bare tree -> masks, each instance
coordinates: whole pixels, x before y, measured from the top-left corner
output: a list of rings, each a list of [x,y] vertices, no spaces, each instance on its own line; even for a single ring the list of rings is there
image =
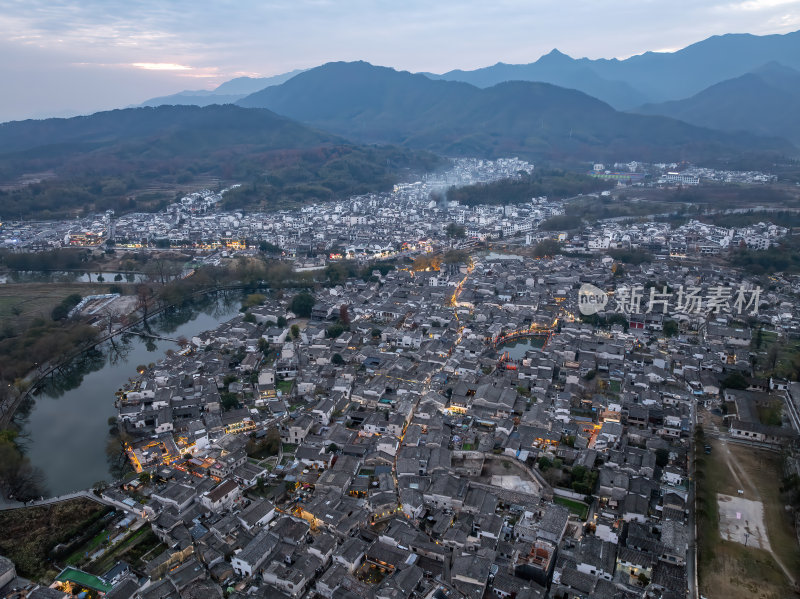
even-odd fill
[[[777,366],[780,354],[780,346],[776,343],[771,345],[767,354],[767,363],[771,371],[775,370]]]
[[[41,495],[43,491],[44,475],[39,469],[31,465],[29,461],[11,441],[0,442],[0,490],[7,497],[23,501]]]
[[[167,257],[159,256],[150,260],[145,268],[145,273],[150,280],[164,285],[176,277],[182,272],[183,266],[182,262],[165,258]]]
[[[148,315],[149,303],[153,296],[153,290],[149,285],[143,284],[139,284],[136,289],[137,297],[137,309],[142,309],[143,317],[146,319]]]

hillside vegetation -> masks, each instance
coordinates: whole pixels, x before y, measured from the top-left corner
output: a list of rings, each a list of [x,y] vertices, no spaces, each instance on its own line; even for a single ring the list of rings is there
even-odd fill
[[[527,202],[534,198],[542,196],[563,198],[608,189],[614,186],[613,182],[605,181],[585,175],[557,170],[542,170],[518,179],[507,179],[489,183],[483,183],[461,187],[451,187],[447,192],[447,201],[456,201],[468,206],[483,204],[509,204]]]
[[[335,135],[317,131],[266,110],[248,110],[228,105],[201,108],[192,106],[168,106],[110,111],[84,117],[15,122],[0,124],[0,181],[12,186],[0,192],[0,216],[7,218],[68,216],[109,209],[127,211],[160,209],[186,189],[196,189],[201,181],[218,180],[252,185],[235,196],[249,207],[278,208],[293,204],[388,189],[409,170],[422,171],[438,167],[440,159],[430,154],[400,148],[357,145]],[[29,185],[12,185],[28,173],[49,173],[50,177]]]

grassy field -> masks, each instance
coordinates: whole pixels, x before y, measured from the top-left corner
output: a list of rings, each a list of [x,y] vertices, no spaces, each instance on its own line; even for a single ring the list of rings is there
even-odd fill
[[[19,509],[0,512],[0,554],[14,561],[20,575],[36,581],[51,581],[57,574],[56,567],[48,559],[50,552],[58,543],[68,541],[71,534],[80,532],[84,524],[108,509],[88,499],[77,499],[53,505]]]
[[[291,380],[279,380],[276,384],[276,389],[281,391],[285,395],[289,394],[294,386],[294,382]]]
[[[109,284],[85,283],[8,283],[0,285],[0,326],[10,321],[17,330],[28,324],[32,320],[37,317],[42,317],[49,320],[52,309],[65,298],[73,293],[77,293],[83,296],[108,292]]]
[[[581,520],[585,520],[587,516],[589,507],[585,503],[558,496],[554,496],[553,499],[554,503],[561,505],[568,508],[570,512],[578,516]]]
[[[78,549],[71,555],[67,558],[66,563],[67,565],[76,566],[83,560],[84,560],[87,553],[91,553],[97,549],[107,537],[109,535],[104,529],[96,534],[94,538]]]
[[[800,340],[794,339],[778,338],[776,333],[772,331],[762,331],[760,348],[757,341],[758,333],[754,331],[750,347],[751,351],[757,354],[758,358],[757,365],[757,375],[762,376],[769,376],[790,377],[796,370],[794,363],[800,353]],[[773,355],[774,357],[774,369],[773,366]]]
[[[776,400],[767,405],[760,405],[756,407],[759,420],[763,425],[780,426],[782,422],[782,416],[783,402],[780,400]]]
[[[727,599],[782,599],[799,596],[792,589],[786,575],[769,552],[722,539],[719,532],[717,493],[737,496],[741,483],[747,499],[763,501],[765,521],[772,550],[790,572],[800,572],[800,549],[797,544],[792,521],[785,511],[779,495],[780,455],[730,443],[724,444],[716,440],[702,440],[697,462],[698,534],[698,556],[701,593],[710,599],[722,598]],[[730,453],[729,458],[734,463],[739,481],[734,477],[726,459],[726,448]],[[706,441],[713,447],[711,455],[702,454],[702,445]]]

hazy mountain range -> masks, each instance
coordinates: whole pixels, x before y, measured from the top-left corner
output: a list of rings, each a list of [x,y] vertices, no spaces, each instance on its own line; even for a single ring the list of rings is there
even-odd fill
[[[685,99],[657,104],[648,104],[637,109],[639,113],[666,115],[691,123],[728,131],[747,131],[762,135],[784,137],[796,144],[800,144],[800,72],[775,62],[771,62],[751,72],[713,85],[695,95]]]
[[[149,99],[138,106],[142,107],[153,107],[163,105],[187,105],[206,106],[214,104],[225,104],[234,103],[250,94],[270,86],[278,85],[304,71],[299,69],[290,72],[270,77],[257,78],[249,77],[239,77],[223,83],[213,90],[187,90],[175,94]]]
[[[782,35],[757,36],[748,34],[732,34],[712,37],[674,52],[649,52],[623,60],[572,58],[555,49],[532,63],[515,65],[501,63],[470,71],[455,70],[442,74],[422,73],[429,79],[469,83],[475,87],[486,88],[510,81],[533,81],[581,91],[617,109],[642,114],[669,116],[695,125],[729,131],[745,131],[759,135],[784,137],[794,143],[800,142],[799,112],[795,110],[797,90],[796,75],[800,67],[800,31]],[[248,104],[247,96],[266,88],[283,84],[304,71],[292,72],[268,78],[238,78],[222,84],[213,91],[186,92],[146,101],[143,105],[180,104],[204,105],[231,103]],[[322,124],[322,119],[299,114],[295,117]]]
[[[758,36],[747,34],[732,34],[711,37],[675,52],[648,52],[625,59],[574,59],[555,50],[530,64],[512,65],[502,63],[471,71],[453,71],[440,75],[426,74],[432,78],[467,82],[480,87],[486,87],[510,80],[542,81],[583,91],[604,101],[619,109],[630,109],[645,103],[657,103],[689,97],[716,83],[740,76],[771,62],[778,62],[791,68],[800,69],[800,31],[781,35]]]
[[[207,152],[228,139],[258,149],[272,149],[306,147],[332,143],[344,143],[343,139],[331,134],[311,129],[288,118],[282,117],[267,110],[245,110],[235,106],[192,107],[162,106],[154,108],[133,108],[101,112],[89,116],[58,119],[17,121],[0,124],[0,155],[29,151],[39,148],[47,148],[51,157],[97,150],[118,145],[157,138],[162,141],[169,139],[194,138],[189,149],[195,152]],[[154,146],[148,151],[154,153],[162,152],[162,147]]]
[[[513,80],[542,82],[581,91],[605,102],[622,111],[644,105],[688,98],[717,83],[739,77],[773,61],[800,71],[800,31],[787,34],[760,36],[748,34],[731,34],[711,37],[674,52],[648,52],[625,59],[575,59],[555,49],[533,62],[526,64],[508,64],[500,62],[492,66],[467,71],[455,70],[442,74],[422,73],[430,78],[465,82],[482,88]],[[229,102],[235,96],[243,97],[267,87],[280,84],[303,71],[296,71],[266,78],[238,78],[224,83],[212,91],[188,91],[147,101],[141,105],[204,103],[215,97],[221,103]]]
[[[798,150],[785,138],[795,139],[799,73],[773,60],[766,65],[716,84],[685,100],[639,106],[635,111],[622,112],[586,92],[539,81],[505,81],[488,87],[374,66],[364,62],[330,63],[303,72],[262,79],[238,78],[202,94],[183,94],[182,99],[200,98],[204,104],[225,103],[256,88],[236,101],[240,107],[266,109],[278,114],[252,113],[242,109],[193,111],[168,110],[170,105],[99,113],[86,117],[0,124],[1,177],[14,178],[19,168],[51,168],[63,159],[75,167],[90,153],[106,166],[109,152],[120,152],[136,162],[134,148],[140,148],[142,161],[162,155],[165,147],[177,153],[170,158],[179,162],[190,156],[248,148],[292,149],[312,134],[302,123],[313,127],[320,138],[300,145],[305,148],[341,143],[394,144],[441,154],[492,157],[514,154],[531,159],[558,162],[633,158],[645,160],[701,160],[761,152],[793,154]],[[737,64],[718,71],[708,68],[723,55],[738,56],[742,45],[756,55],[741,64],[753,63],[798,42],[798,33],[779,36],[732,35],[713,38],[672,54],[646,54],[623,61],[577,61],[555,52],[526,67],[542,72],[543,64],[563,80],[569,76],[589,87],[611,89],[610,82],[616,81],[623,94],[641,99],[631,84],[618,79],[602,79],[598,71],[620,75],[648,71],[649,75],[635,81],[651,95],[657,79],[664,88],[675,77],[685,89],[699,85],[699,77],[718,77],[741,67]],[[514,66],[497,66],[458,75],[482,84],[513,75]],[[800,53],[788,53],[789,62],[800,62]],[[697,61],[691,73],[684,70],[686,61]],[[653,73],[659,63],[664,74]]]
[[[489,87],[508,81],[538,81],[581,91],[607,103],[619,110],[627,110],[641,106],[688,98],[717,83],[739,77],[772,62],[800,70],[800,31],[780,35],[733,34],[714,36],[675,52],[647,52],[623,60],[607,59],[572,58],[556,49],[529,64],[507,64],[500,62],[492,66],[468,71],[456,70],[441,74],[422,73],[429,78],[468,82],[477,87]],[[186,91],[145,101],[141,106],[156,106],[160,104],[189,104],[206,105],[214,100],[221,104],[235,101],[267,87],[280,84],[304,71],[296,70],[289,73],[263,78],[240,77],[224,83],[212,91]]]
[[[426,76],[358,63],[329,63],[298,75],[281,85],[267,88],[238,101],[239,106],[268,109],[297,120],[366,143],[394,143],[450,155],[472,155],[495,157],[512,154],[534,159],[560,160],[582,156],[606,159],[623,155],[648,160],[667,155],[680,159],[694,160],[750,150],[790,151],[788,142],[745,134],[731,134],[698,127],[660,116],[645,116],[617,111],[607,104],[582,92],[539,82],[511,81],[482,89],[463,82],[432,80]]]

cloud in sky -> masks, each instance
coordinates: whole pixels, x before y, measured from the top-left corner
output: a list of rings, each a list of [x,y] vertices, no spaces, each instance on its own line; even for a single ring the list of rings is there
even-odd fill
[[[756,12],[761,11],[788,6],[797,6],[797,2],[793,0],[747,0],[745,1],[732,3],[727,7],[734,10],[736,10]]]
[[[142,69],[147,70],[176,71],[188,71],[192,70],[192,67],[171,63],[132,63],[131,66]]]
[[[441,72],[456,68],[471,69],[499,62],[528,63],[555,47],[575,57],[624,57],[659,48],[679,48],[715,34],[743,31],[756,34],[783,33],[800,28],[800,0],[561,0],[460,0],[406,0],[137,0],[0,0],[0,79],[7,91],[0,96],[0,120],[56,113],[65,110],[85,112],[137,103],[147,98],[200,87],[208,89],[240,74],[272,75],[333,60],[362,60],[408,70]]]

